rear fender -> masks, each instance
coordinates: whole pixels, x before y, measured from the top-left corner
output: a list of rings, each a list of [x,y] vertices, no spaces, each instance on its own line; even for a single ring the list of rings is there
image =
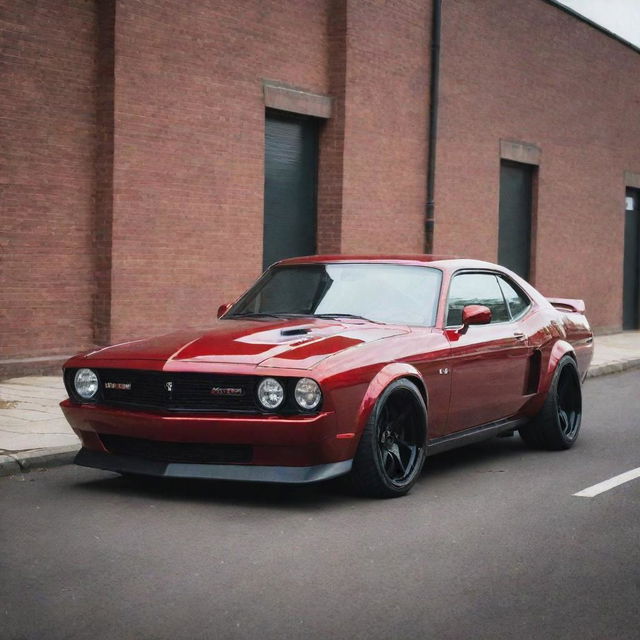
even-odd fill
[[[406,378],[415,383],[422,395],[428,408],[428,396],[426,387],[423,378],[417,369],[411,365],[404,363],[390,363],[380,370],[371,381],[365,393],[359,408],[357,423],[358,434],[362,433],[380,395],[385,388],[395,380],[402,378]]]
[[[540,386],[540,392],[546,394],[549,390],[554,373],[559,362],[566,354],[576,360],[576,356],[575,351],[570,343],[564,340],[559,340],[553,345],[546,369],[542,378]]]

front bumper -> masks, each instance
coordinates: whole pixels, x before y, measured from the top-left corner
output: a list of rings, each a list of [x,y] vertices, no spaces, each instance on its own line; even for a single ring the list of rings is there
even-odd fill
[[[74,460],[77,465],[123,473],[127,473],[163,477],[225,480],[292,484],[307,484],[330,479],[347,473],[351,470],[352,460],[317,465],[296,467],[288,466],[182,463],[157,461],[127,456],[123,456],[82,448]]]
[[[80,405],[66,399],[61,404],[63,413],[87,450],[108,455],[119,455],[152,461],[161,460],[172,465],[169,470],[172,474],[181,468],[173,465],[186,463],[220,467],[270,467],[312,469],[298,473],[299,477],[314,477],[321,472],[315,468],[353,460],[357,443],[354,433],[341,433],[334,412],[327,411],[316,414],[299,416],[210,414],[170,414],[118,409],[102,406]],[[245,460],[196,459],[176,460],[169,457],[148,456],[143,452],[110,450],[107,435],[164,443],[197,445],[250,446],[250,456]]]

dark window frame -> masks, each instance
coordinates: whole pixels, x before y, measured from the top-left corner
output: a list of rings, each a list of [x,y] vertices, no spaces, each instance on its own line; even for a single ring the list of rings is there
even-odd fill
[[[532,309],[532,302],[530,298],[522,288],[505,274],[498,274],[497,275],[499,285],[501,289],[503,297],[504,298],[511,317],[511,321],[515,321],[519,320],[527,314]],[[510,285],[514,290],[519,295],[527,301],[527,305],[520,313],[515,316],[513,315],[504,291],[502,287],[501,280]]]
[[[509,315],[511,319],[498,322],[491,322],[486,325],[477,325],[478,327],[487,326],[503,325],[515,322],[525,316],[532,308],[532,302],[529,296],[509,277],[501,272],[488,269],[461,269],[453,273],[450,279],[448,286],[446,302],[444,310],[443,323],[445,329],[454,329],[463,326],[462,324],[451,325],[447,324],[451,295],[451,288],[456,277],[462,275],[471,275],[475,274],[492,275],[497,279],[499,288]],[[500,282],[500,278],[504,278],[517,292],[522,294],[527,299],[529,303],[527,307],[522,313],[515,317],[512,316],[511,310]]]

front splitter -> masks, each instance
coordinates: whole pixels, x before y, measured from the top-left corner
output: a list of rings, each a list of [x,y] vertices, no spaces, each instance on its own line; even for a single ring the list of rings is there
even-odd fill
[[[268,466],[166,462],[106,453],[83,448],[78,453],[74,461],[77,465],[117,472],[163,477],[241,481],[294,484],[307,484],[330,479],[348,473],[351,469],[353,460],[348,460],[332,463],[302,467],[280,466]]]

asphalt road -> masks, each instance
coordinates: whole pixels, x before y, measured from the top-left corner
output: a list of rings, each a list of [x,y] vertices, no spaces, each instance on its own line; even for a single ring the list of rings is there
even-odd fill
[[[518,437],[491,441],[429,459],[422,479],[407,498],[375,502],[345,495],[333,484],[310,487],[286,487],[181,481],[127,480],[106,472],[68,467],[0,479],[0,639],[204,638],[335,638],[400,639],[523,638],[640,639],[640,478],[589,499],[571,494],[640,465],[640,371],[590,380],[585,387],[585,415],[579,442],[569,453],[530,452]]]

